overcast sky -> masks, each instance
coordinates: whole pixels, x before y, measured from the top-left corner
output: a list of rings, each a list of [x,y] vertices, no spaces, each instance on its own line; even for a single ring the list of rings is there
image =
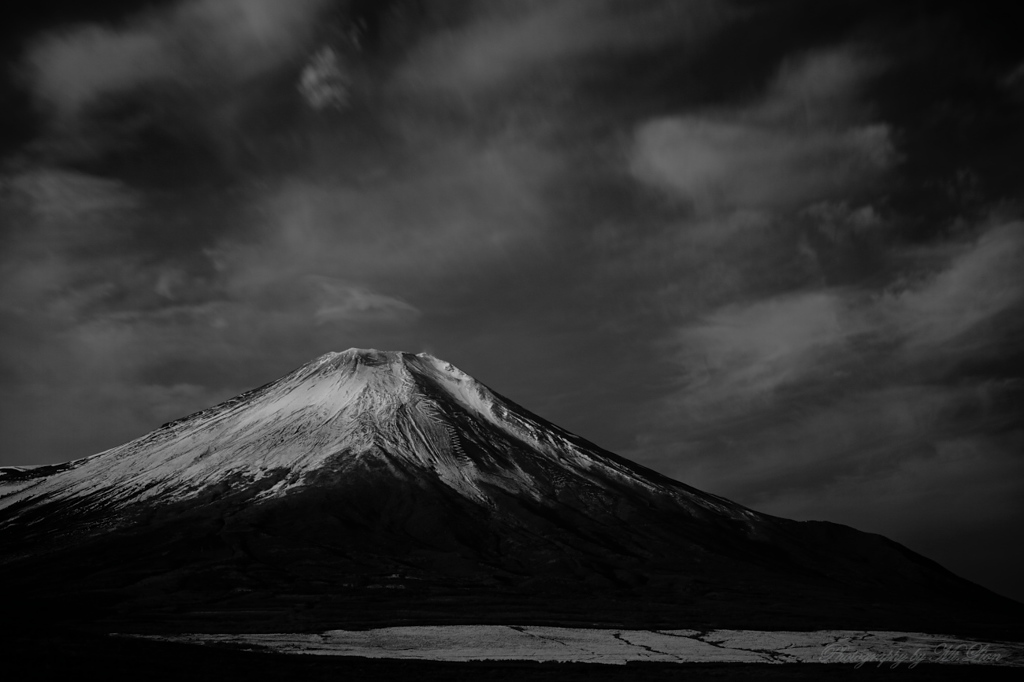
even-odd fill
[[[3,21],[0,156],[0,465],[59,462],[90,455],[277,377],[327,351],[363,347],[433,353],[556,424],[675,478],[774,515],[839,522],[883,533],[1002,593],[1024,600],[1024,419],[1024,226],[1019,195],[1024,137],[1024,53],[1016,20],[980,3],[834,1],[506,0],[181,0],[168,2],[13,2]]]

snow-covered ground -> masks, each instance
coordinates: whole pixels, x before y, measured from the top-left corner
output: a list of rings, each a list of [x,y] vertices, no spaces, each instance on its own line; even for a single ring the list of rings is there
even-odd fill
[[[864,666],[907,667],[923,663],[1024,667],[1024,643],[969,640],[940,635],[898,632],[833,630],[806,632],[731,630],[638,630],[489,625],[462,625],[458,626],[410,626],[356,631],[334,630],[316,634],[285,633],[265,634],[188,634],[144,637],[163,640],[204,644],[228,643],[283,653],[449,661],[490,660],[512,660],[622,664],[633,661],[751,663],[822,663]]]

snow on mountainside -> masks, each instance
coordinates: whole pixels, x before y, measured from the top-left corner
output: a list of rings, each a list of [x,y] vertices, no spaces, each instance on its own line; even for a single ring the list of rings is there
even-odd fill
[[[0,478],[0,509],[68,499],[86,508],[148,501],[176,502],[195,497],[212,486],[268,485],[256,499],[280,496],[308,484],[315,472],[328,462],[355,476],[362,460],[375,457],[396,471],[410,469],[436,477],[461,496],[486,506],[491,504],[487,489],[493,487],[539,500],[549,495],[553,500],[568,486],[601,488],[606,477],[650,494],[667,497],[695,512],[710,511],[737,519],[757,516],[741,506],[655,477],[626,461],[604,455],[583,440],[536,417],[503,398],[452,365],[429,355],[353,349],[324,355],[272,383],[174,422],[127,444],[57,467],[15,470]]]
[[[167,425],[125,445],[68,464],[0,470],[0,580],[20,602],[18,618],[118,623],[109,627],[273,631],[407,623],[474,622],[493,611],[507,622],[607,622],[679,627],[908,628],[942,619],[959,629],[968,616],[984,625],[989,608],[1007,610],[1001,600],[890,540],[826,522],[797,522],[761,514],[658,474],[608,452],[528,412],[444,361],[428,355],[354,349],[325,355],[271,383]]]

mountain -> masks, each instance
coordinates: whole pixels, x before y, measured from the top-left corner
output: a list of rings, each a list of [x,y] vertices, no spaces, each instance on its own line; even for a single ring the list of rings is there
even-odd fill
[[[1021,615],[1019,605],[996,596],[884,537],[825,522],[799,522],[773,517],[685,485],[603,450],[525,410],[451,365],[430,355],[354,349],[325,355],[271,383],[174,422],[125,445],[64,465],[0,469],[0,578],[12,622],[59,623],[108,631],[293,631],[410,623],[487,622],[780,629],[859,628],[992,632]]]

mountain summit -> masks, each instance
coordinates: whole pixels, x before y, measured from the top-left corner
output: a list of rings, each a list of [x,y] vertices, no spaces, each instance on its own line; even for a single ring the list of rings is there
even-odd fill
[[[610,453],[532,414],[444,361],[429,355],[352,349],[322,356],[276,381],[174,422],[125,445],[59,466],[0,469],[0,580],[24,601],[24,613],[125,629],[293,630],[410,622],[575,622],[690,627],[933,627],[938,613],[951,628],[991,621],[990,614],[1013,606],[887,539],[830,523],[790,521],[760,513],[677,482]]]
[[[450,493],[485,508],[496,508],[496,494],[522,496],[538,502],[555,502],[568,495],[586,507],[613,504],[607,495],[617,487],[664,498],[695,515],[711,513],[734,519],[756,519],[756,515],[733,503],[672,482],[597,448],[509,402],[452,365],[430,355],[353,349],[325,354],[278,380],[213,407],[164,425],[161,429],[124,445],[69,464],[38,472],[48,476],[10,476],[9,489],[20,488],[0,498],[0,507],[14,512],[4,523],[16,523],[20,510],[60,501],[77,510],[103,509],[125,515],[140,503],[163,504],[203,498],[213,489],[221,493],[258,490],[252,501],[259,502],[320,485],[325,474],[359,481],[383,469],[398,482],[444,485]]]

